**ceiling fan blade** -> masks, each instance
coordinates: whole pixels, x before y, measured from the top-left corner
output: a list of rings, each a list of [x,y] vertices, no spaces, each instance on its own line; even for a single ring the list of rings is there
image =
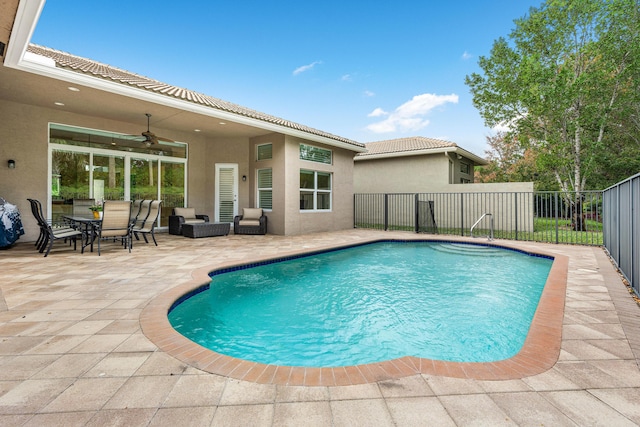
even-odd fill
[[[126,139],[132,139],[141,142],[147,146],[159,144],[160,141],[165,142],[175,142],[174,140],[156,135],[150,131],[150,120],[151,114],[145,113],[147,117],[147,130],[142,132],[140,135],[125,135]]]

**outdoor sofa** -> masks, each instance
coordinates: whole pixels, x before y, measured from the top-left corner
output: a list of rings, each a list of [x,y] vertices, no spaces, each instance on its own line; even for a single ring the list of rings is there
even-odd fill
[[[243,208],[243,214],[235,217],[234,220],[234,234],[241,234],[264,235],[267,231],[267,218],[264,214],[262,208]]]
[[[178,235],[183,235],[183,224],[200,224],[209,222],[209,215],[196,214],[194,208],[179,208],[177,207],[173,209],[172,215],[169,216],[169,234]]]

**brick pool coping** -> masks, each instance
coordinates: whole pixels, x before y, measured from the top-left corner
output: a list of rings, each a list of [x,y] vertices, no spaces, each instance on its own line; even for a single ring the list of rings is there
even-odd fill
[[[249,261],[233,262],[197,269],[192,272],[192,280],[162,293],[151,301],[141,313],[140,322],[143,334],[162,351],[195,368],[211,373],[254,383],[296,386],[341,386],[371,383],[419,374],[483,380],[501,380],[518,379],[547,371],[557,362],[560,352],[569,260],[567,256],[546,253],[528,248],[524,249],[510,241],[492,245],[550,257],[554,260],[528,334],[521,351],[513,357],[502,361],[474,363],[448,362],[409,356],[381,362],[352,366],[329,368],[292,367],[261,364],[223,355],[203,347],[180,334],[171,326],[167,315],[172,305],[184,295],[210,282],[209,273],[216,270],[292,256],[351,246],[347,245],[337,245],[321,248],[295,250],[288,253],[253,259]],[[414,237],[409,239],[382,239],[376,238],[360,243],[373,243],[378,241],[407,240],[453,241],[449,239]],[[454,240],[459,243],[465,240]]]

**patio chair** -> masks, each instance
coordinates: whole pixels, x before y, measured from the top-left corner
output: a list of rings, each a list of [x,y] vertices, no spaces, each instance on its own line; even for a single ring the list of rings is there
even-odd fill
[[[135,225],[132,230],[137,240],[139,240],[138,233],[141,233],[146,243],[149,243],[146,235],[150,233],[155,245],[157,246],[157,242],[155,238],[155,234],[154,232],[158,217],[160,216],[162,200],[152,200],[149,206],[149,213],[144,221],[141,226]]]
[[[40,253],[44,253],[44,257],[47,257],[53,246],[54,241],[61,240],[72,242],[76,251],[77,248],[77,237],[83,238],[84,234],[82,231],[64,226],[57,226],[48,222],[45,218],[42,212],[42,205],[38,200],[32,199],[26,199],[30,202],[32,212],[40,229],[40,234],[36,242],[36,247]]]
[[[124,246],[131,252],[132,242],[132,230],[130,220],[131,201],[121,201],[107,200],[103,206],[103,217],[101,222],[98,226],[97,234],[98,244],[98,255],[101,255],[101,241],[105,238],[120,238]]]
[[[88,216],[91,214],[90,207],[95,205],[95,199],[76,199],[74,198],[72,202],[73,203],[72,208],[72,216]]]
[[[135,219],[132,223],[134,229],[140,229],[149,215],[152,200],[142,200],[140,204],[139,211]]]
[[[173,208],[172,215],[169,216],[169,234],[178,235],[183,235],[182,225],[186,224],[209,223],[209,215],[196,214],[194,208],[181,208],[177,207]]]
[[[40,229],[40,233],[38,238],[35,243],[35,245],[39,251],[42,247],[46,247],[49,235],[48,226],[51,226],[52,231],[55,233],[59,233],[75,229],[65,222],[60,224],[48,222],[44,216],[42,208],[41,202],[35,199],[26,199],[30,202],[32,213]]]
[[[141,199],[137,199],[132,202],[130,216],[130,222],[131,224],[135,224],[141,212],[142,204],[143,200]]]
[[[96,205],[95,199],[77,199],[75,197],[72,201],[72,210],[71,215],[74,217],[88,217],[92,215],[90,207]],[[81,229],[83,225],[69,218],[65,218],[64,223],[68,226],[75,229]]]
[[[264,214],[262,208],[243,208],[243,214],[235,217],[234,220],[234,234],[248,234],[253,235],[266,234],[267,230],[267,218]]]
[[[30,203],[32,213],[35,219],[40,230],[40,234],[35,243],[36,248],[39,250],[41,245],[45,240],[48,234],[45,223],[47,222],[43,218],[41,204],[38,200],[27,198]]]

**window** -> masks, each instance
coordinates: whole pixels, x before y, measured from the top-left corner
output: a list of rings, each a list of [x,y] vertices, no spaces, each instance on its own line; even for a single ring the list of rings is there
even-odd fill
[[[332,154],[331,150],[324,149],[316,147],[303,144],[300,144],[300,159],[305,160],[321,163],[328,164],[332,164]]]
[[[470,172],[470,165],[466,163],[462,163],[461,161],[460,166],[460,172],[468,175]]]
[[[259,169],[257,172],[257,193],[258,197],[257,206],[262,209],[271,210],[272,208],[272,168],[266,169]]]
[[[49,165],[51,180],[50,194],[51,206],[51,218],[56,221],[63,215],[71,214],[73,198],[105,200],[162,199],[163,203],[159,225],[168,226],[168,216],[173,207],[183,207],[185,203],[187,159],[187,144],[161,141],[149,147],[142,143],[139,138],[110,132],[51,123],[49,148],[51,161]]]
[[[272,159],[272,144],[270,143],[268,144],[262,144],[257,146],[257,149],[256,158],[258,161],[263,160],[267,160]]]
[[[321,172],[306,170],[300,170],[300,209],[306,211],[327,211],[331,210],[331,174],[326,172]]]

